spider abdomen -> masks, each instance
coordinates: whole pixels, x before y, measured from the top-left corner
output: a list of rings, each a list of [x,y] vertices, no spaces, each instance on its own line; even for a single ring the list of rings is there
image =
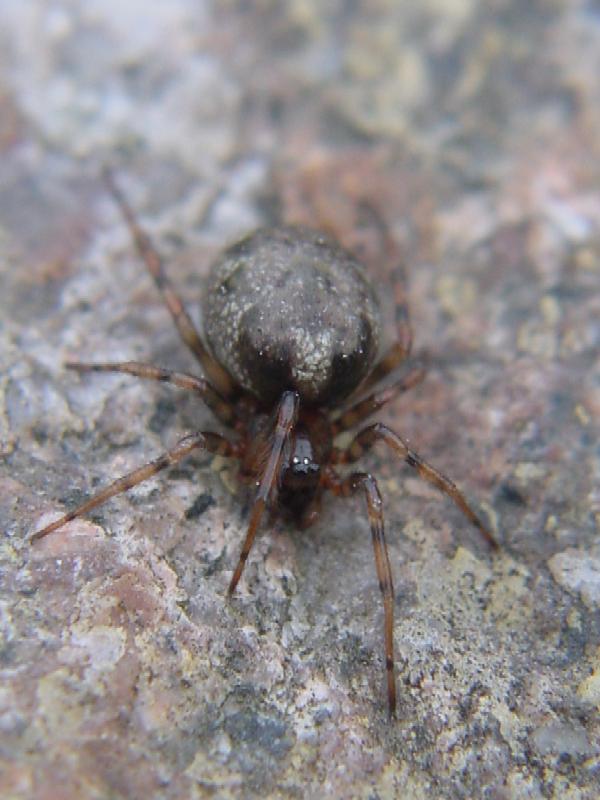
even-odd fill
[[[349,395],[370,371],[377,353],[380,338],[381,318],[378,300],[356,259],[332,240],[322,234],[307,229],[288,226],[259,229],[225,251],[212,268],[203,302],[204,331],[207,342],[215,357],[243,387],[267,404],[277,400],[285,390],[297,390],[304,403],[333,407]]]

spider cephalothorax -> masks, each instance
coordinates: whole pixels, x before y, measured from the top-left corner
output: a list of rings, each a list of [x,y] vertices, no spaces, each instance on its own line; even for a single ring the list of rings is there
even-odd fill
[[[366,500],[378,577],[384,605],[384,632],[389,712],[396,708],[393,645],[393,585],[385,538],[381,498],[375,477],[359,471],[340,476],[335,466],[356,462],[376,441],[383,441],[422,477],[450,496],[493,548],[498,545],[481,522],[453,483],[415,454],[393,430],[378,422],[361,428],[345,449],[335,446],[335,436],[356,427],[385,404],[423,379],[423,369],[414,365],[383,389],[376,386],[409,357],[412,339],[403,291],[397,290],[397,340],[377,363],[381,324],[378,300],[357,259],[323,234],[289,226],[260,229],[226,250],[213,266],[203,300],[205,345],[164,272],[161,259],[108,172],[105,180],[125,218],[141,256],[162,295],[181,336],[203,367],[205,379],[136,362],[67,365],[81,372],[96,371],[119,372],[168,383],[197,393],[219,420],[233,431],[233,439],[208,431],[192,433],[155,460],[117,480],[83,504],[32,535],[37,540],[199,449],[240,460],[240,478],[256,488],[247,533],[227,592],[234,592],[265,510],[285,512],[304,527],[315,521],[325,491],[344,498],[362,492]]]

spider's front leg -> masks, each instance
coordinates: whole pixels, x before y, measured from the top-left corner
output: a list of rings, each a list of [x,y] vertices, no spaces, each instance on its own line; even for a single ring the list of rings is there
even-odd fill
[[[268,500],[272,497],[277,488],[284,464],[284,448],[289,439],[297,420],[299,407],[299,394],[294,391],[287,391],[283,394],[274,414],[274,426],[270,441],[269,455],[262,469],[258,483],[258,489],[252,507],[249,525],[236,568],[232,576],[228,589],[228,595],[231,596],[237,586],[253,543]]]
[[[323,485],[335,495],[342,497],[349,497],[363,490],[366,499],[379,586],[383,598],[384,612],[384,636],[388,699],[388,708],[390,716],[394,714],[396,707],[396,692],[393,645],[393,603],[394,595],[392,575],[385,537],[381,495],[375,478],[368,473],[356,472],[342,478],[330,467],[324,472]]]

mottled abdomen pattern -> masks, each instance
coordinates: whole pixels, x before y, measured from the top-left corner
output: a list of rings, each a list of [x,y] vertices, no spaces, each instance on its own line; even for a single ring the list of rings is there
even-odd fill
[[[206,340],[215,357],[241,385],[267,404],[273,402],[286,390],[297,390],[305,404],[334,406],[350,394],[370,371],[379,345],[381,318],[377,297],[364,276],[363,269],[353,256],[323,234],[289,226],[259,229],[225,251],[212,268],[202,307]]]

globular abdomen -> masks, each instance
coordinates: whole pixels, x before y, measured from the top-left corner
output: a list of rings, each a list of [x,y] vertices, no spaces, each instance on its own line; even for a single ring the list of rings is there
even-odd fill
[[[215,357],[241,385],[266,404],[272,404],[287,388],[298,391],[304,404],[334,406],[349,395],[371,370],[380,343],[381,315],[378,300],[358,261],[331,239],[315,231],[289,226],[259,229],[225,251],[212,267],[202,306],[205,338]]]

